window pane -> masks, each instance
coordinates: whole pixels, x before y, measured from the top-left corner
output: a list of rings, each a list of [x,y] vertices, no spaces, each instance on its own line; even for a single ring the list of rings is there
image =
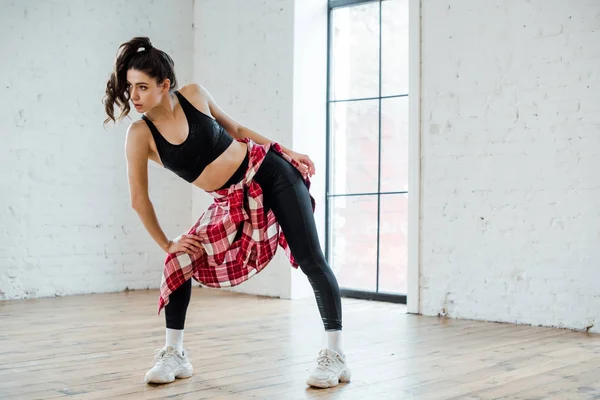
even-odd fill
[[[340,8],[332,10],[332,14],[331,89],[331,98],[335,100],[342,99],[372,97],[379,96],[379,2]]]
[[[408,206],[407,195],[381,195],[380,244],[380,264],[379,269],[380,273],[379,286],[379,291],[384,292],[398,294],[406,294],[407,288],[407,242]]]
[[[357,290],[376,291],[377,257],[377,195],[369,196],[337,197],[330,199],[331,211],[330,241],[331,245],[331,266],[335,273],[340,287]]]
[[[381,172],[381,192],[398,191],[407,191],[408,187],[408,97],[400,97],[396,98],[382,99],[382,114],[381,118],[382,128],[382,142],[381,157],[382,161]]]
[[[408,59],[409,53],[408,0],[386,0],[382,4],[382,96],[404,94],[408,94],[408,70],[409,66]]]
[[[332,103],[331,108],[331,119],[332,123],[330,156],[331,186],[330,193],[335,194],[349,194],[371,192],[377,192],[378,178],[378,126],[379,120],[377,99],[376,100],[359,101]]]

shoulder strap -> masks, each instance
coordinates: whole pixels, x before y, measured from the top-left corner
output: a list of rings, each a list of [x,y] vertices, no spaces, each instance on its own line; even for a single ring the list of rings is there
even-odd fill
[[[190,111],[194,109],[194,107],[180,92],[176,90],[175,93],[177,96],[179,100],[183,110],[186,115],[187,118],[190,112]]]
[[[164,143],[168,143],[160,133],[152,121],[148,119],[145,115],[142,115],[142,119],[145,121],[149,128],[151,132],[157,146],[160,146],[164,144]]]

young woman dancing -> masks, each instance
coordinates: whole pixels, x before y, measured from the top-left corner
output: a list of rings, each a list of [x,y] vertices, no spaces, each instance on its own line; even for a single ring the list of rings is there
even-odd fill
[[[136,37],[119,47],[113,71],[107,83],[104,103],[108,121],[117,122],[129,114],[130,102],[143,117],[128,127],[125,146],[131,203],[151,237],[167,253],[161,286],[158,312],[165,308],[166,342],[155,358],[155,365],[145,376],[146,382],[165,383],[192,376],[193,368],[183,347],[183,332],[193,279],[208,287],[218,288],[238,285],[262,270],[273,257],[278,245],[283,248],[292,266],[301,268],[312,286],[327,338],[327,347],[319,352],[316,368],[307,379],[307,385],[326,388],[351,379],[341,345],[342,309],[338,283],[321,250],[314,219],[314,201],[309,192],[310,178],[314,173],[314,166],[309,157],[286,148],[241,125],[223,111],[205,88],[198,84],[191,84],[178,88],[173,61],[169,55],[153,46],[147,37]],[[214,202],[187,233],[170,240],[162,230],[149,197],[147,167],[148,159],[156,162],[214,197]],[[114,104],[122,111],[117,118],[114,114]]]

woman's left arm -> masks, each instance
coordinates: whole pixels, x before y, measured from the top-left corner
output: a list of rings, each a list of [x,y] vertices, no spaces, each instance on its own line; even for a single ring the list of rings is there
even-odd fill
[[[247,138],[258,144],[264,145],[275,142],[242,125],[236,121],[221,109],[212,96],[207,90],[200,85],[198,85],[199,89],[207,100],[211,113],[220,124],[234,137],[239,139],[243,138]],[[312,161],[309,156],[294,151],[280,144],[283,152],[300,164],[300,166],[304,169],[304,173],[310,176],[314,175],[315,171],[314,163]]]

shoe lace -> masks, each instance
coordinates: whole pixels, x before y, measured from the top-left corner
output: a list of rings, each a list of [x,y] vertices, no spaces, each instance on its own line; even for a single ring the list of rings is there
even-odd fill
[[[154,364],[159,365],[165,365],[173,368],[177,366],[176,356],[173,351],[168,352],[164,347],[163,349],[159,349],[155,350]]]
[[[334,359],[328,355],[326,354],[320,354],[317,359],[317,368],[325,370],[331,369],[331,368],[334,364]]]

